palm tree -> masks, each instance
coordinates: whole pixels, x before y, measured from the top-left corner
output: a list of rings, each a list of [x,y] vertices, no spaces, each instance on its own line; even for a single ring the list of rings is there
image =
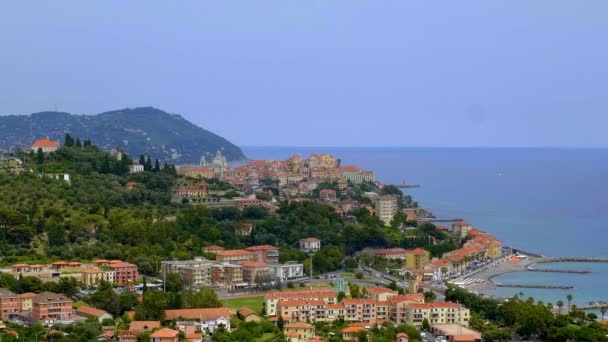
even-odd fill
[[[568,302],[568,312],[570,312],[571,302],[573,298],[572,294],[568,294],[566,297]]]
[[[563,306],[564,306],[564,304],[562,300],[558,300],[556,303],[557,306],[559,310],[559,314],[561,315]]]
[[[600,307],[599,310],[602,315],[602,321],[604,321],[604,317],[607,310],[608,312],[608,306],[604,305]]]

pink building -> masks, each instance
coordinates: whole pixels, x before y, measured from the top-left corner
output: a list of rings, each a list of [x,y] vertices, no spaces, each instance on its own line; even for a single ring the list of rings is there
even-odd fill
[[[126,262],[116,260],[109,263],[109,269],[115,272],[115,283],[119,285],[125,285],[129,283],[133,283],[137,281],[138,277],[138,269],[137,265]]]

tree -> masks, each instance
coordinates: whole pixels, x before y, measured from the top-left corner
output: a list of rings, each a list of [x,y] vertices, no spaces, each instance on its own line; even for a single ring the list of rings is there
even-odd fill
[[[599,308],[600,314],[601,312],[602,321],[604,321],[605,314],[608,310],[608,306],[604,305],[603,305]]]
[[[70,134],[68,133],[66,133],[64,142],[64,146],[66,147],[70,147],[74,146],[74,140]]]
[[[75,145],[76,147],[81,148],[82,146],[81,142],[79,138],[77,138]]]
[[[568,302],[568,312],[570,312],[571,304],[571,302],[573,298],[572,294],[568,294],[566,297],[566,298]]]
[[[167,273],[165,277],[165,290],[168,292],[175,292],[175,293],[179,292],[183,290],[184,286],[183,280],[179,274],[175,273]]]
[[[161,170],[160,167],[160,163],[158,159],[155,160],[155,165],[153,171],[154,172],[159,172]]]
[[[430,324],[427,318],[424,318],[422,324],[422,330],[425,331],[430,331]]]
[[[436,299],[436,295],[433,291],[429,290],[424,292],[424,299],[425,303],[429,303],[434,301]]]
[[[221,307],[222,303],[213,289],[209,287],[201,287],[199,291],[195,292],[190,290],[185,290],[180,293],[181,304],[181,308],[187,309],[190,308],[210,308]]]
[[[340,291],[337,295],[337,302],[340,303],[346,296],[346,294],[342,291]]]
[[[158,320],[165,321],[165,310],[167,307],[167,297],[165,292],[159,291],[147,291],[143,296],[143,301],[136,307],[135,314],[135,320]]]
[[[44,163],[44,154],[41,148],[38,148],[36,155],[36,162],[40,165]]]
[[[562,309],[564,305],[564,302],[561,300],[559,300],[556,302],[556,306],[557,304],[559,314],[561,314],[562,313]]]
[[[279,313],[279,316],[277,322],[277,327],[282,330],[283,329],[285,324],[282,314]]]

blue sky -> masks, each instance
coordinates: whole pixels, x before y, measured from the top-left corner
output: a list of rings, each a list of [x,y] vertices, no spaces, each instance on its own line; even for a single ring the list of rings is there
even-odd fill
[[[126,107],[151,106],[174,112],[241,145],[362,146],[545,146],[608,147],[608,99],[608,0],[563,1],[553,0],[390,1],[322,0],[232,1],[228,0],[164,1],[18,1],[0,3],[0,114],[19,114],[54,109],[87,115]]]

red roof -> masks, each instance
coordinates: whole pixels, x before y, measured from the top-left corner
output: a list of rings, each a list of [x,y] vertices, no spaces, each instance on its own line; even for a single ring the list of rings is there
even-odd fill
[[[32,147],[40,147],[38,148],[47,147],[59,147],[59,143],[55,141],[50,140],[47,136],[46,138],[37,140],[33,143]]]
[[[231,310],[227,308],[195,308],[193,309],[184,309],[166,310],[166,320],[172,320],[177,319],[181,317],[185,319],[201,319],[205,321],[216,320],[220,318],[220,317],[231,318],[232,316]]]
[[[307,238],[301,239],[299,240],[302,241],[315,242],[320,241],[320,239],[312,237]]]
[[[250,251],[256,251],[273,250],[277,250],[280,248],[270,245],[259,245],[255,246],[252,246],[245,248],[245,250]]]
[[[421,248],[417,248],[412,250],[408,250],[407,249],[406,254],[423,255],[429,254],[429,252]]]
[[[178,331],[167,328],[163,328],[161,329],[156,331],[149,336],[152,338],[169,338],[178,336],[179,332]]]
[[[236,250],[227,250],[221,251],[217,253],[217,256],[243,256],[252,254],[248,251],[243,249],[238,249]]]
[[[255,261],[243,261],[242,263],[241,261],[241,266],[246,267],[253,267],[257,268],[262,267],[267,267],[268,265],[267,263]]]

